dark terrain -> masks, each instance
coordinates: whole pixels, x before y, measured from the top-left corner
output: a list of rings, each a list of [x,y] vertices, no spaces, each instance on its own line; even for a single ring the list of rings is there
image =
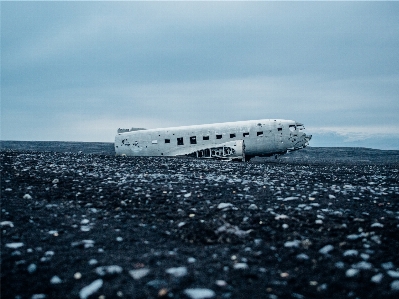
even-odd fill
[[[144,158],[114,157],[112,143],[28,142],[1,141],[1,298],[272,298],[399,298],[399,151],[383,151],[360,148],[307,148],[278,158],[256,158],[247,163],[159,157]]]

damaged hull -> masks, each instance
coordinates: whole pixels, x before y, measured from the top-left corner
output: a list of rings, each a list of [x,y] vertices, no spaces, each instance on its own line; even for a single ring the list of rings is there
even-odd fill
[[[192,156],[198,158],[207,158],[244,161],[256,156],[265,156],[280,155],[290,151],[301,149],[307,146],[311,137],[303,132],[304,128],[302,124],[291,120],[273,119],[256,120],[200,125],[152,129],[119,129],[115,139],[115,155],[136,156]]]

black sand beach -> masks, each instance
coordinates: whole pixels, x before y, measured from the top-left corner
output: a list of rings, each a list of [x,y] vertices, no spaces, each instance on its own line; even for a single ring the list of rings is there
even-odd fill
[[[133,158],[113,157],[113,144],[2,142],[1,159],[1,298],[284,298],[399,298],[399,151],[382,151],[359,148],[309,148],[275,159],[254,159],[247,163],[234,163],[183,158]]]

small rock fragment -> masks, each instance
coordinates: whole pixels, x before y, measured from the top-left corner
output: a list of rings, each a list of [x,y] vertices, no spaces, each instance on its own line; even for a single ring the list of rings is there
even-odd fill
[[[216,207],[219,209],[226,209],[234,206],[232,205],[234,204],[228,203],[221,203]]]
[[[176,277],[182,277],[186,275],[187,275],[187,268],[185,267],[173,267],[175,268],[170,268],[166,270],[166,274],[167,273]]]
[[[298,248],[301,243],[302,242],[298,240],[294,240],[292,241],[288,241],[284,243],[284,247],[288,247],[289,248],[294,247]]]
[[[394,291],[399,291],[399,280],[396,280],[392,282],[391,285],[391,290]]]
[[[319,253],[327,255],[325,254],[327,254],[335,248],[331,245],[327,245],[325,246],[319,250]]]
[[[257,210],[258,208],[255,204],[251,204],[248,208],[250,210]]]
[[[50,281],[51,284],[58,284],[62,283],[62,280],[57,276],[53,276]]]
[[[35,272],[37,268],[36,264],[33,264],[33,263],[29,265],[27,269],[29,273],[31,273]]]
[[[371,281],[378,284],[379,283],[382,281],[383,275],[384,274],[381,273],[377,274],[373,276],[372,275]]]
[[[350,268],[352,269],[348,269],[346,272],[346,276],[349,277],[353,277],[357,275],[358,275],[359,271],[360,270],[356,269]]]
[[[247,269],[249,268],[247,264],[245,263],[237,263],[235,264],[234,264],[233,268],[236,269],[240,270]]]
[[[6,247],[14,249],[20,248],[20,247],[24,246],[24,243],[20,242],[15,242],[17,243],[8,243],[7,242]]]
[[[358,251],[356,250],[346,250],[343,254],[343,256],[356,256],[358,255]]]
[[[103,280],[102,279],[98,279],[94,281],[89,285],[88,285],[80,290],[79,295],[81,299],[85,299],[89,297],[91,295],[96,292],[101,288],[103,284]]]
[[[185,294],[192,299],[201,299],[212,298],[215,296],[215,292],[213,290],[202,288],[191,288],[193,289],[188,289],[184,290],[184,294]]]
[[[109,266],[105,266],[97,267],[95,271],[98,275],[103,276],[107,274],[111,275],[115,274],[119,274],[122,272],[123,268],[117,265],[111,265]]]
[[[10,221],[2,221],[0,224],[2,226],[6,226],[7,225],[12,228],[13,227],[14,227],[13,223]]]
[[[146,268],[141,268],[143,269],[130,270],[129,273],[132,277],[133,279],[138,280],[146,276],[150,271],[150,270]]]
[[[387,273],[390,277],[395,278],[399,278],[399,271],[396,271],[391,270],[387,271]]]

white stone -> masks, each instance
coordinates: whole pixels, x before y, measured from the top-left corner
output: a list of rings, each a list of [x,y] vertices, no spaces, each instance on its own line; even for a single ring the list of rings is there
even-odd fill
[[[227,282],[223,280],[216,280],[215,284],[220,287],[223,287],[227,285]]]
[[[146,276],[150,271],[150,270],[146,268],[141,268],[143,269],[130,270],[129,273],[132,277],[133,279],[138,280]]]
[[[196,259],[192,257],[189,257],[187,260],[188,263],[195,263],[196,261]]]
[[[62,280],[57,276],[53,276],[50,281],[51,284],[58,284],[62,283]]]
[[[299,198],[297,197],[287,197],[283,199],[283,201],[287,201],[296,200]]]
[[[383,263],[382,262],[381,267],[386,270],[392,269],[394,268],[394,264],[392,262],[388,262],[387,263]]]
[[[186,275],[187,275],[187,268],[185,267],[173,267],[175,268],[170,268],[166,270],[166,274],[167,273],[176,277],[182,277]]]
[[[27,269],[29,273],[31,273],[35,272],[37,268],[36,264],[33,264],[33,263],[29,265]]]
[[[356,250],[346,250],[343,254],[343,256],[356,256],[358,255],[358,251]]]
[[[295,257],[299,260],[308,260],[309,258],[309,256],[303,253],[301,254],[299,254]]]
[[[391,285],[391,290],[394,291],[399,291],[399,280],[396,280],[392,282]]]
[[[99,262],[95,259],[90,259],[88,263],[90,264],[88,265],[95,265]]]
[[[32,196],[28,194],[25,194],[23,197],[23,199],[31,200],[32,198]]]
[[[116,265],[111,265],[109,266],[105,266],[97,267],[96,270],[95,270],[98,275],[103,276],[107,274],[117,274],[121,273],[123,269],[120,266]]]
[[[219,209],[224,209],[228,208],[233,207],[233,204],[229,203],[221,203],[216,207]]]
[[[20,242],[15,242],[17,243],[8,243],[7,242],[6,247],[14,249],[20,248],[20,247],[24,246],[24,243]]]
[[[352,277],[356,276],[359,272],[359,270],[357,269],[348,269],[346,272],[346,276],[348,277]]]
[[[188,289],[184,290],[184,294],[191,298],[192,299],[203,299],[212,298],[215,296],[215,292],[213,290],[202,288],[191,288],[193,289]]]
[[[327,254],[335,248],[331,245],[327,245],[325,246],[319,250],[319,253],[323,254]]]
[[[258,208],[255,204],[251,204],[248,208],[248,209],[253,210],[257,210]]]
[[[292,241],[288,241],[284,243],[284,247],[289,247],[287,248],[294,247],[299,247],[299,246],[301,243],[302,242],[298,240],[294,240]]]
[[[378,228],[382,228],[385,226],[383,224],[379,223],[374,223],[370,226],[373,228],[377,227]]]
[[[363,253],[360,255],[362,259],[367,260],[370,258],[370,255],[365,253]]]
[[[397,271],[396,271],[391,270],[387,271],[387,273],[390,277],[395,278],[399,278],[399,272]]]
[[[373,268],[372,264],[364,261],[360,262],[356,264],[352,265],[352,267],[357,269],[368,270]]]
[[[236,269],[240,270],[247,269],[249,268],[247,264],[245,263],[237,263],[235,264],[234,264],[233,268]]]
[[[85,299],[89,297],[91,295],[96,292],[101,288],[103,284],[103,280],[102,279],[98,279],[94,281],[89,285],[85,287],[80,290],[79,295],[81,299]]]
[[[6,226],[6,225],[10,227],[14,227],[13,223],[10,221],[2,221],[0,224],[2,226]]]
[[[381,273],[377,274],[373,276],[372,275],[371,281],[375,283],[380,283],[382,281],[383,275],[384,274]]]

